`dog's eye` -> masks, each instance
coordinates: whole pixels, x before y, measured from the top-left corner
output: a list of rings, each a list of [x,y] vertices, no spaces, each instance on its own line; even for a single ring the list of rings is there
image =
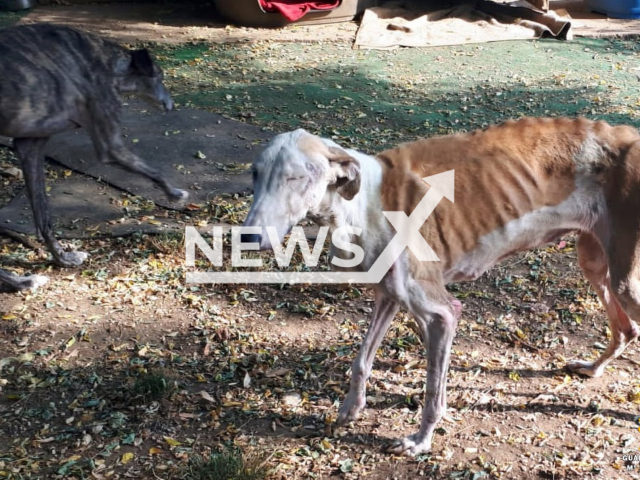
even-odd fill
[[[297,177],[291,177],[287,178],[287,182],[290,183],[295,183],[304,181],[307,178],[304,176],[299,176]]]

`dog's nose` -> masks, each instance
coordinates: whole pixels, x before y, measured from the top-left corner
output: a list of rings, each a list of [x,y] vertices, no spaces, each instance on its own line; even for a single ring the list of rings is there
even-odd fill
[[[256,243],[260,244],[261,240],[261,235],[252,233],[250,234],[241,234],[241,243]]]

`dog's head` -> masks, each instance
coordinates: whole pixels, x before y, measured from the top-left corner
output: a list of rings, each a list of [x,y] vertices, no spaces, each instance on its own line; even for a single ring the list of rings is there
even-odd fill
[[[360,190],[360,166],[357,160],[335,145],[307,132],[301,128],[294,131],[278,135],[272,140],[253,165],[254,202],[243,226],[262,227],[262,235],[243,235],[242,241],[259,243],[261,249],[271,249],[271,242],[264,228],[273,227],[277,231],[280,241],[298,222],[306,217],[308,213],[315,213],[322,203],[331,204],[337,197],[351,201]]]
[[[116,62],[115,69],[117,77],[117,88],[120,93],[133,93],[139,96],[153,104],[158,105],[169,111],[173,108],[173,102],[169,92],[163,83],[164,74],[160,67],[155,63],[147,49],[142,49],[138,50],[131,50]]]

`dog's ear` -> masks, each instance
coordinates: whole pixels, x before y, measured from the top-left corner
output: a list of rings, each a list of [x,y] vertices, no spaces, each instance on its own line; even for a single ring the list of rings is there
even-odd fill
[[[350,156],[342,149],[335,147],[329,147],[329,154],[328,158],[330,163],[331,168],[335,175],[336,179],[336,186],[338,194],[347,200],[352,200],[360,190],[361,181],[360,172],[360,164],[356,159]]]
[[[136,71],[146,76],[150,77],[154,76],[154,64],[149,51],[145,48],[146,49],[134,50],[130,52],[132,61],[131,64],[131,68]]]

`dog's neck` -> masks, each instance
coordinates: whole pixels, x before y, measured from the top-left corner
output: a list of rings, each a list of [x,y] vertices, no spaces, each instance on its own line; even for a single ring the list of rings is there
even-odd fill
[[[320,226],[330,226],[330,232],[340,227],[349,226],[362,229],[371,228],[372,216],[381,216],[380,187],[382,179],[382,169],[376,158],[353,150],[346,150],[350,155],[357,159],[360,165],[360,190],[353,199],[347,200],[338,194],[335,188],[328,188],[321,203],[316,207],[309,211],[308,217]]]
[[[330,236],[336,228],[348,226],[360,229],[361,235],[349,235],[345,240],[362,247],[368,254],[374,250],[364,245],[369,242],[372,236],[378,237],[384,234],[390,227],[383,214],[381,201],[380,190],[383,174],[381,165],[375,157],[352,150],[346,150],[350,155],[357,159],[360,165],[360,189],[357,195],[351,200],[347,200],[338,194],[335,189],[328,189],[321,203],[308,214],[308,218],[320,226],[328,226],[330,230]],[[332,244],[332,253],[342,258],[348,258],[352,254],[343,252]]]

